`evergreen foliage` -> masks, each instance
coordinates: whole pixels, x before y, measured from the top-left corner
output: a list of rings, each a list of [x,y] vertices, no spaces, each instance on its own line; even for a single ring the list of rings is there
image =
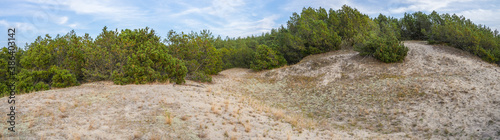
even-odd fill
[[[500,63],[500,41],[498,35],[498,31],[493,31],[489,28],[483,25],[477,25],[465,17],[461,16],[446,14],[439,15],[437,12],[433,11],[431,14],[427,15],[421,12],[417,12],[411,15],[406,13],[405,16],[402,20],[404,24],[413,23],[413,26],[408,26],[407,28],[403,28],[403,35],[408,39],[427,39],[429,43],[433,44],[436,43],[444,43],[449,45],[469,52],[478,56],[484,60],[491,63]],[[410,33],[405,33],[408,28]]]
[[[202,82],[208,82],[212,80],[211,76],[223,70],[235,67],[250,68],[257,71],[298,63],[305,57],[309,55],[344,49],[353,49],[363,56],[370,56],[387,63],[404,61],[409,49],[399,41],[404,40],[426,40],[430,43],[443,43],[467,51],[480,57],[486,61],[500,64],[500,36],[497,30],[493,31],[484,25],[477,25],[462,16],[446,14],[439,14],[435,11],[428,15],[422,12],[405,13],[403,18],[399,19],[382,15],[371,19],[354,8],[345,5],[338,10],[319,8],[305,8],[299,13],[293,13],[286,25],[257,36],[230,38],[215,37],[207,30],[185,34],[172,31],[168,32],[166,39],[162,42],[154,30],[148,28],[140,29],[108,30],[106,26],[94,40],[87,34],[78,37],[75,32],[71,31],[65,35],[53,37],[47,35],[38,38],[23,49],[18,49],[16,56],[16,70],[17,88],[18,92],[27,92],[79,85],[79,83],[106,80],[112,80],[116,84],[142,84],[150,82],[164,82],[168,80],[179,84],[184,82],[185,78]],[[7,95],[8,69],[8,59],[9,53],[6,47],[0,51],[0,94]]]
[[[45,70],[22,69],[16,76],[17,81],[16,86],[17,92],[27,92],[43,90],[48,89],[51,87],[56,87],[60,88],[79,85],[76,76],[69,72],[69,70],[63,69],[53,65],[49,68]]]
[[[11,55],[8,50],[9,49],[5,47],[1,49],[0,56],[0,95],[5,95],[9,94],[9,90],[8,87],[10,76],[8,66],[9,66],[8,62],[9,58],[7,57],[11,56]]]
[[[194,33],[187,34],[181,33],[179,34],[172,30],[169,32],[168,39],[164,41],[167,42],[169,51],[171,55],[184,61],[187,68],[188,74],[187,78],[192,80],[199,79],[201,75],[201,77],[211,77],[208,75],[213,75],[218,73],[218,72],[222,71],[223,65],[221,57],[222,57],[222,53],[213,46],[215,40],[211,34],[208,30],[203,30],[200,34]],[[211,81],[211,78],[202,78],[200,79],[206,80]]]
[[[149,30],[149,27],[144,29],[136,29],[132,31],[128,29],[122,30],[118,36],[120,45],[113,44],[111,48],[116,50],[115,63],[115,68],[113,71],[112,77],[115,84],[130,84],[128,83],[142,84],[155,81],[164,82],[169,79],[179,84],[184,82],[184,78],[186,75],[187,71],[186,67],[182,61],[170,55],[165,44],[161,43],[160,37],[156,36],[154,30]]]
[[[378,27],[378,28],[369,32],[369,35],[365,36],[367,38],[359,41],[362,43],[356,44],[354,50],[359,51],[361,56],[372,56],[377,59],[383,62],[388,63],[398,62],[404,60],[408,52],[408,48],[403,45],[398,39],[399,32],[396,30],[398,26],[397,20],[380,14],[374,21]]]
[[[375,58],[387,63],[398,62],[404,60],[405,56],[406,57],[408,50],[407,46],[406,48],[402,43],[388,43],[384,44],[382,43],[376,50],[374,54],[373,54]]]
[[[86,47],[83,52],[86,54],[84,66],[82,70],[84,74],[86,81],[90,81],[113,80],[112,75],[113,71],[119,68],[123,62],[125,54],[125,50],[121,46],[126,42],[121,42],[118,37],[119,33],[118,31],[107,30],[107,27],[103,27],[101,35],[100,33],[94,41],[89,37],[86,36],[88,43],[86,43]]]
[[[254,57],[250,67],[251,69],[259,71],[259,70],[276,68],[282,66],[286,63],[286,60],[281,55],[277,55],[277,53],[269,47],[266,45],[259,45],[254,53]]]

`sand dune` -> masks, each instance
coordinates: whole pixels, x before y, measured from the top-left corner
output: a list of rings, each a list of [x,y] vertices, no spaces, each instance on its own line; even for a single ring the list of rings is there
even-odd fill
[[[166,84],[128,85],[114,85],[110,82],[96,82],[74,87],[30,93],[17,96],[16,133],[7,132],[7,123],[0,123],[2,138],[41,139],[364,139],[386,138],[391,139],[440,139],[449,138],[474,139],[500,139],[500,67],[482,61],[477,57],[451,47],[426,45],[425,42],[408,41],[404,43],[411,50],[403,63],[385,64],[372,58],[358,56],[357,52],[344,50],[306,57],[298,64],[261,72],[238,68],[226,70],[213,77],[214,81],[210,84],[188,81],[183,85]],[[0,104],[2,114],[8,114],[6,96]],[[1,121],[6,122],[8,117],[3,116]]]

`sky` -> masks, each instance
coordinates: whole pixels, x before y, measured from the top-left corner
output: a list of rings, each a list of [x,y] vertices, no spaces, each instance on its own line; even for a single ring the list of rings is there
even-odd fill
[[[381,13],[392,17],[401,18],[405,12],[410,13],[421,11],[428,14],[434,10],[440,13],[454,13],[470,19],[475,23],[488,26],[492,29],[500,29],[500,0],[494,0],[291,0],[287,1],[281,0],[192,0],[188,1],[174,0],[44,0],[1,0],[0,9],[0,46],[7,46],[7,28],[16,28],[16,44],[21,47],[32,42],[39,36],[44,36],[48,34],[53,37],[59,34],[64,35],[73,30],[81,36],[87,33],[93,38],[100,34],[105,25],[110,29],[135,29],[149,27],[155,30],[156,34],[164,38],[168,35],[169,29],[178,32],[198,32],[205,29],[210,30],[214,36],[244,37],[254,35],[260,35],[282,25],[285,26],[293,12],[300,13],[303,7],[324,8],[338,10],[345,4],[357,9],[373,18]]]

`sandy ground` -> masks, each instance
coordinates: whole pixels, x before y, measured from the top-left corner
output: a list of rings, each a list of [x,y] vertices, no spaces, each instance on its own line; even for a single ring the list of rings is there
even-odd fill
[[[214,84],[203,84],[189,81],[184,85],[162,84],[114,86],[111,82],[102,82],[90,83],[75,87],[30,93],[17,96],[16,133],[7,132],[7,123],[1,123],[2,133],[2,138],[41,139],[291,139],[328,138],[334,136],[327,132],[311,131],[304,129],[292,128],[292,125],[281,120],[270,113],[280,111],[254,102],[246,97],[239,94],[237,84],[241,76],[250,71],[245,69],[233,69],[225,71],[214,77]],[[1,103],[2,108],[7,108],[7,98],[1,98],[6,101]],[[8,110],[4,109],[1,113],[6,115]],[[7,117],[2,117],[2,121],[6,122]]]
[[[198,83],[190,81],[183,85],[165,84],[131,85],[114,85],[110,82],[101,82],[89,83],[74,87],[30,93],[16,96],[16,132],[12,133],[7,130],[7,123],[0,123],[2,139],[202,139],[448,139],[500,139],[500,67],[484,62],[476,57],[451,47],[426,45],[425,42],[408,41],[404,44],[411,49],[405,61],[401,63],[385,64],[369,57],[360,57],[356,52],[344,50],[306,57],[298,64],[267,71],[257,72],[238,68],[226,70],[213,77],[213,83]],[[5,96],[0,103],[0,114],[8,114],[7,98]],[[7,121],[6,115],[0,118],[3,122]]]
[[[352,135],[370,138],[378,138],[387,136],[392,139],[396,136],[403,136],[409,139],[445,139],[449,138],[468,139],[500,139],[500,68],[495,64],[489,64],[472,55],[452,47],[437,45],[428,45],[422,41],[405,41],[405,46],[409,47],[408,55],[404,62],[389,64],[382,63],[370,57],[362,57],[352,51],[338,51],[307,57],[298,64],[290,66],[258,73],[259,81],[273,81],[257,86],[248,86],[253,89],[261,89],[265,91],[261,94],[254,96],[274,106],[286,106],[290,111],[299,109],[302,113],[309,114],[316,120],[325,122],[327,127],[349,131],[364,130],[375,133],[359,134],[355,133]]]

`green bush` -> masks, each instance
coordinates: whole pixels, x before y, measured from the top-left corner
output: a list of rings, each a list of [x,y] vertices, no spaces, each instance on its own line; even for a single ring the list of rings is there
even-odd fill
[[[385,45],[387,44],[383,44],[377,48],[374,54],[374,57],[386,63],[398,62],[404,60],[407,54],[408,50],[409,49],[402,44],[393,44]]]
[[[128,78],[123,76],[123,74],[118,72],[116,69],[115,71],[113,71],[112,75],[111,75],[113,83],[115,84],[122,85],[128,84],[129,82]]]
[[[6,95],[9,93],[8,86],[7,87],[9,77],[7,76],[11,75],[8,73],[8,49],[3,47],[2,52],[0,52],[0,95]]]
[[[286,61],[283,57],[283,56],[277,54],[276,52],[266,45],[259,45],[254,53],[254,58],[252,62],[251,63],[250,68],[254,70],[259,71],[265,69],[269,69],[276,68],[282,66],[286,63]]]
[[[113,71],[119,68],[123,62],[126,50],[124,48],[125,44],[122,44],[119,40],[118,36],[119,32],[117,31],[108,31],[106,26],[102,30],[102,31],[92,43],[88,43],[84,50],[83,50],[86,56],[84,59],[85,61],[84,66],[82,70],[86,80],[87,81],[115,80],[112,77]]]
[[[204,73],[203,75],[210,77],[209,75],[217,74],[218,72],[222,71],[223,66],[223,58],[222,60],[223,53],[215,48],[213,45],[215,40],[209,31],[204,30],[199,33],[201,34],[193,33],[187,34],[181,33],[177,33],[171,30],[169,33],[168,39],[164,40],[169,44],[168,48],[171,55],[183,61],[187,69],[187,79],[198,81],[195,79],[190,78],[199,77],[195,75],[200,75],[200,73]]]
[[[208,82],[212,82],[212,78],[211,76],[206,74],[202,72],[196,71],[198,72],[195,72],[188,77],[190,79],[195,80],[193,81]]]
[[[57,67],[52,67],[51,70],[51,76],[52,74],[51,83],[51,87],[63,88],[66,87],[79,85],[79,84],[76,77],[67,70],[65,69],[61,69]]]
[[[9,51],[7,47],[5,47],[1,49],[0,54],[0,97],[7,95],[9,95],[10,91],[8,88],[9,81],[11,78],[15,78],[16,77],[12,77],[10,72],[9,69],[9,57],[13,56],[12,55]],[[15,58],[16,68],[14,74],[18,73],[20,71],[21,67],[20,63],[19,65],[20,59],[21,59],[24,52],[23,50],[19,49],[16,50]]]
[[[37,91],[47,90],[50,89],[49,85],[41,81],[42,82],[38,82],[38,83],[34,85],[34,90]]]
[[[385,36],[385,38],[379,37],[372,34],[367,41],[366,41],[362,44],[355,47],[355,50],[358,51],[361,56],[373,56],[373,57],[386,63],[398,62],[404,60],[407,54],[408,50],[408,48],[406,47],[401,43],[393,36]]]
[[[20,62],[21,63],[23,68],[27,69],[40,70],[47,70],[51,67],[49,66],[55,65],[55,59],[53,54],[53,50],[49,47],[50,43],[52,40],[50,36],[46,35],[45,39],[39,36],[39,37],[32,43],[25,47],[27,48],[27,49],[23,57]]]
[[[31,72],[26,69],[23,69],[15,76],[17,81],[16,84],[16,91],[22,93],[30,92],[34,90],[33,84],[35,83],[34,80],[36,79],[32,78],[36,76]]]
[[[30,92],[35,90],[35,84],[39,82],[50,83],[51,83],[51,77],[52,75],[50,71],[48,70],[33,70],[23,69],[15,76],[17,81],[16,84],[16,88],[17,92],[24,93]]]
[[[373,55],[377,49],[381,44],[384,41],[373,33],[369,35],[371,36],[365,37],[360,36],[356,37],[359,42],[360,43],[355,44],[354,49],[356,51],[358,51],[361,56],[373,56]]]
[[[173,57],[168,53],[168,49],[166,45],[160,42],[160,37],[156,36],[154,30],[149,30],[149,28],[137,29],[132,31],[128,29],[122,30],[118,37],[122,45],[118,44],[112,45],[111,50],[122,48],[122,52],[116,52],[116,56],[114,56],[117,60],[112,74],[112,78],[115,84],[128,84],[133,83],[138,84],[142,84],[150,82],[164,82],[170,79],[179,84],[183,83],[187,72],[187,68],[181,60]]]
[[[498,31],[492,31],[490,28],[483,25],[477,25],[473,23],[468,19],[462,16],[446,14],[439,15],[438,13],[434,11],[428,16],[431,20],[432,25],[430,29],[427,33],[429,43],[441,43],[449,45],[454,47],[471,53],[479,57],[485,61],[492,63],[500,63],[500,39],[498,35]]]
[[[474,53],[472,54],[474,54],[478,56],[483,60],[491,63],[495,63],[495,62],[499,61],[499,59],[500,57],[495,57],[495,53],[497,53],[499,52],[486,50],[482,47],[476,46],[471,48],[474,48],[470,50]]]
[[[341,36],[346,34],[336,29],[344,29],[339,22],[341,16],[336,12],[332,10],[327,12],[326,9],[322,8],[316,9],[310,7],[308,8],[304,8],[300,14],[294,13],[287,24],[287,28],[281,27],[278,31],[274,31],[274,35],[263,36],[268,39],[277,40],[276,42],[271,41],[267,41],[271,43],[260,43],[270,46],[277,46],[273,49],[281,54],[282,54],[286,61],[291,64],[299,62],[303,58],[309,55],[322,53],[341,49],[340,48],[341,40]]]
[[[48,70],[33,70],[23,69],[15,76],[17,80],[16,84],[16,88],[18,92],[25,93],[33,91],[37,91],[50,89],[52,87],[59,87],[59,88],[79,85],[79,83],[74,75],[69,72],[69,70],[63,69],[53,66]]]

